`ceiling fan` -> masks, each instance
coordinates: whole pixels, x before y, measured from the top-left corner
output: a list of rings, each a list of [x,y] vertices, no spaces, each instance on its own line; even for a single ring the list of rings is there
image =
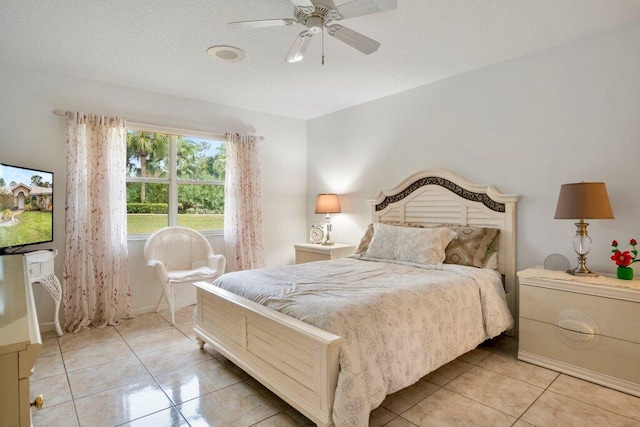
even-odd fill
[[[306,27],[295,40],[285,59],[288,63],[295,63],[303,60],[305,52],[314,34],[320,33],[324,35],[323,29],[326,29],[328,34],[367,55],[379,50],[380,43],[357,32],[334,22],[350,18],[397,9],[397,0],[354,0],[339,6],[335,5],[333,0],[290,0],[294,6],[294,18],[288,18],[242,21],[230,22],[229,25],[239,28],[255,28],[301,24]]]

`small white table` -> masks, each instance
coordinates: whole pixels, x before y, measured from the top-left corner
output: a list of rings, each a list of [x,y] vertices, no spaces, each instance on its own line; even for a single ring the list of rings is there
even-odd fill
[[[54,272],[54,260],[58,253],[58,250],[41,250],[24,254],[27,265],[27,275],[30,284],[40,283],[51,296],[55,303],[55,307],[53,324],[58,335],[62,337],[63,333],[59,321],[59,311],[62,295],[62,288],[60,283]]]

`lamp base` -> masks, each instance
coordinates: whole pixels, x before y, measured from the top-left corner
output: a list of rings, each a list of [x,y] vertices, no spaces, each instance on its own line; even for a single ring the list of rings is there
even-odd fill
[[[591,245],[591,239],[587,233],[587,226],[590,225],[582,220],[580,222],[575,224],[577,226],[577,230],[573,240],[573,245],[574,249],[577,254],[578,265],[575,269],[566,271],[568,273],[575,276],[590,277],[598,277],[598,274],[590,271],[586,265],[586,254],[590,251]]]
[[[325,246],[330,246],[335,244],[335,242],[328,240],[321,244]]]
[[[591,271],[583,272],[572,270],[567,270],[567,273],[575,276],[590,277],[598,277],[598,273],[592,272]]]

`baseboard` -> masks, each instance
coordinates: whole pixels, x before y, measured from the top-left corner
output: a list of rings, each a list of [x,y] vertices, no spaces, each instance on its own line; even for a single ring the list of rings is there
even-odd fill
[[[39,325],[39,329],[41,333],[43,332],[54,331],[55,329],[53,322],[47,322],[45,323],[40,323]],[[65,325],[60,325],[63,326]]]
[[[640,384],[634,383],[573,365],[560,361],[525,351],[519,349],[518,354],[518,359],[540,366],[572,376],[632,395],[640,397]]]
[[[150,306],[140,307],[132,310],[132,314],[135,316],[144,314],[153,313],[156,311],[156,305]],[[41,333],[55,330],[55,326],[54,326],[53,322],[45,322],[39,324],[39,329]],[[167,312],[169,309],[168,303],[164,303],[159,306],[160,311],[166,310]],[[62,328],[65,326],[61,324]]]
[[[138,315],[152,313],[156,312],[156,306],[154,305],[150,306],[140,307],[132,310],[132,314],[137,316]],[[169,307],[167,303],[164,303],[160,305],[159,310],[161,311],[165,310],[169,310]]]

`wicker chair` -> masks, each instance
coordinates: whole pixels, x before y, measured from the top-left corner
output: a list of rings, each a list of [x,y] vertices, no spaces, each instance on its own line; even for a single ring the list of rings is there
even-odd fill
[[[163,291],[156,307],[158,313],[163,297],[167,300],[171,316],[171,323],[175,325],[175,312],[181,308],[196,303],[196,289],[192,284],[199,281],[212,282],[219,276],[224,273],[226,261],[223,255],[215,255],[211,246],[202,234],[192,229],[176,226],[171,226],[159,230],[150,236],[144,247],[144,255],[148,266],[154,267],[162,286]]]

